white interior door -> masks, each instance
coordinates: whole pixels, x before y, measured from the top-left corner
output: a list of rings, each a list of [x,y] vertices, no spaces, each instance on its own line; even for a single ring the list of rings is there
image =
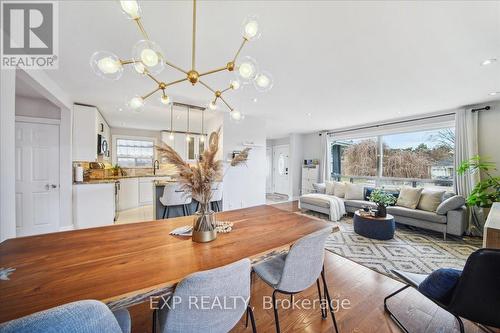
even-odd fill
[[[275,146],[273,149],[273,156],[274,192],[289,195],[289,145],[283,145],[281,146]]]
[[[24,122],[16,122],[15,130],[16,142],[16,158],[15,162],[16,174],[16,236],[23,236],[59,231],[59,191],[59,124],[48,124]]]
[[[272,149],[273,148],[270,147],[266,148],[266,171],[267,169],[266,176],[266,193],[272,193],[273,191],[273,171],[272,167],[273,163]]]

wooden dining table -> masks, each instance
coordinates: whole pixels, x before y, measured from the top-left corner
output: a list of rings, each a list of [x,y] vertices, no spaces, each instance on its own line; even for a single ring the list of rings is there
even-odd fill
[[[177,283],[191,273],[224,266],[244,258],[250,258],[255,263],[287,248],[301,237],[329,226],[334,231],[336,227],[324,221],[300,214],[289,212],[267,205],[217,213],[217,221],[234,222],[232,232],[218,235],[217,240],[207,243],[194,243],[190,237],[173,236],[168,233],[178,227],[192,224],[193,217],[185,217],[70,231],[11,239],[0,243],[0,268],[10,268],[15,269],[6,280],[0,280],[0,323],[39,311],[77,300],[94,299],[104,302],[112,309],[121,308],[148,301],[150,297],[167,294],[172,291]]]

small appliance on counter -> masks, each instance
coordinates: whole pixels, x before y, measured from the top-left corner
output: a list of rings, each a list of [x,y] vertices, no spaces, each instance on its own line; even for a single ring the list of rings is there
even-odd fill
[[[80,165],[82,164],[78,164],[74,166],[74,182],[80,183],[84,181],[84,168]]]

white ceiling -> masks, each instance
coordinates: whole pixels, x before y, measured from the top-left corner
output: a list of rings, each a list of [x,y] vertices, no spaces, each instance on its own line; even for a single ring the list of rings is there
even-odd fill
[[[261,67],[274,75],[274,89],[262,95],[249,86],[226,97],[230,102],[244,113],[265,119],[268,137],[275,138],[294,132],[306,132],[336,128],[453,108],[500,98],[487,95],[493,91],[500,91],[500,1],[365,1],[198,1],[198,67],[200,71],[222,66],[231,59],[240,42],[241,23],[247,14],[259,14],[263,33],[260,39],[249,44],[242,53],[256,58]],[[142,113],[118,111],[132,95],[146,93],[154,88],[153,82],[128,69],[119,81],[105,81],[95,76],[89,66],[89,58],[95,50],[109,50],[124,58],[130,58],[132,45],[141,38],[136,26],[123,15],[116,1],[60,1],[60,69],[48,72],[76,101],[99,106],[112,126],[157,129],[169,128],[168,113],[155,98]],[[144,24],[152,40],[157,41],[170,61],[188,69],[190,63],[191,1],[141,1]],[[193,87],[186,82],[169,89],[175,100],[201,105],[209,101],[211,94],[199,85]],[[233,74],[225,72],[208,77],[205,81],[218,88],[225,87]],[[180,78],[179,73],[168,69],[158,75],[164,82]],[[498,63],[488,66],[479,66],[487,58],[499,58]]]

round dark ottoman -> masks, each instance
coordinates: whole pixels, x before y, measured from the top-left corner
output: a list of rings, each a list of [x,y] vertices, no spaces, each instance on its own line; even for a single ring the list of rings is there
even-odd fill
[[[360,214],[360,211],[355,211],[353,220],[354,230],[357,234],[370,238],[381,240],[388,240],[394,238],[395,224],[394,217],[388,213],[385,218],[378,217],[374,217]]]

